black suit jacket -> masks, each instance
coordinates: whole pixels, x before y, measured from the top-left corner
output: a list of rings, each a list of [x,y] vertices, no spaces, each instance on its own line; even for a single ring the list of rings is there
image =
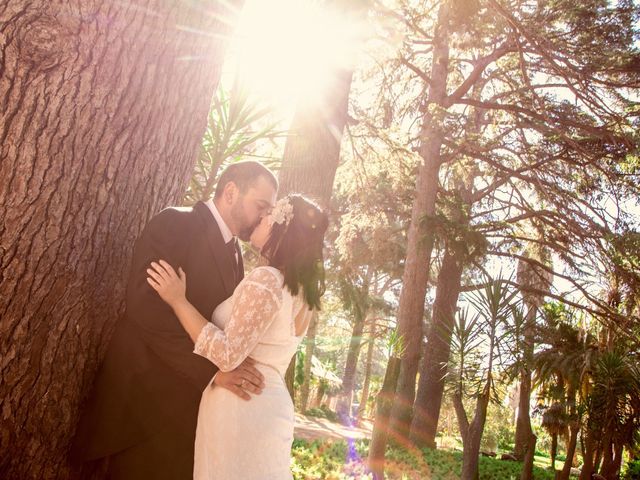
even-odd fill
[[[222,235],[211,212],[204,203],[199,202],[192,208],[168,208],[152,218],[136,243],[127,290],[125,315],[118,323],[75,437],[71,455],[77,460],[91,460],[110,455],[141,442],[168,425],[193,425],[194,433],[198,407],[202,392],[218,369],[206,359],[193,353],[193,343],[170,308],[148,284],[146,270],[152,261],[164,259],[175,268],[182,267],[187,275],[187,299],[209,320],[215,308],[232,294],[236,286],[231,255],[225,246]],[[244,269],[239,249],[240,273]]]

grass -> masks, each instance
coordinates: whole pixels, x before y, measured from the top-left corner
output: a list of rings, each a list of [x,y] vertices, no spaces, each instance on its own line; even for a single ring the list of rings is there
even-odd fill
[[[295,440],[292,451],[292,472],[295,480],[321,479],[332,480],[361,479],[372,478],[366,474],[362,459],[366,459],[368,448],[368,440],[358,440],[350,446],[345,441],[318,441],[310,442]],[[389,447],[386,456],[385,478],[392,480],[459,480],[462,461],[462,452],[449,450],[425,450],[415,453],[396,447]],[[479,480],[518,480],[523,465],[519,462],[512,462],[486,457],[480,457]],[[553,472],[547,468],[550,460],[540,457],[540,466],[534,466],[534,480],[553,480],[554,476]]]

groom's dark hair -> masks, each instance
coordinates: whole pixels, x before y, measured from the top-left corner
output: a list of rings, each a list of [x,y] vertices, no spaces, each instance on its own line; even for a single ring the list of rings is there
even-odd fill
[[[226,185],[230,182],[235,183],[241,193],[245,193],[260,177],[263,177],[271,183],[276,190],[278,189],[278,182],[272,171],[259,162],[255,161],[241,161],[228,165],[219,177],[214,196],[215,199],[220,198]]]

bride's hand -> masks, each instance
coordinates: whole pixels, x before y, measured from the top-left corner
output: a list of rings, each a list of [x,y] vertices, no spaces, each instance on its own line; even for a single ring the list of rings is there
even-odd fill
[[[161,298],[172,307],[178,303],[186,299],[186,274],[180,266],[177,274],[169,263],[163,260],[159,260],[159,263],[151,262],[151,268],[146,269],[148,274],[147,281],[153,289],[157,291]]]

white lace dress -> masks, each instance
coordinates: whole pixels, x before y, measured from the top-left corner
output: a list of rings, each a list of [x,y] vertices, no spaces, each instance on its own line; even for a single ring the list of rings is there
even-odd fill
[[[294,414],[293,405],[283,379],[289,363],[305,333],[296,331],[295,325],[307,325],[311,312],[300,296],[293,297],[287,288],[283,286],[283,276],[277,269],[270,267],[258,267],[246,276],[229,299],[218,306],[213,314],[213,322],[204,327],[196,342],[194,352],[209,359],[223,371],[234,370],[247,356],[256,360],[258,369],[264,374],[266,386],[261,395],[254,396],[247,402],[222,387],[209,387],[204,390],[199,410],[195,447],[194,480],[283,480],[292,478],[289,466],[291,445],[293,440]]]

